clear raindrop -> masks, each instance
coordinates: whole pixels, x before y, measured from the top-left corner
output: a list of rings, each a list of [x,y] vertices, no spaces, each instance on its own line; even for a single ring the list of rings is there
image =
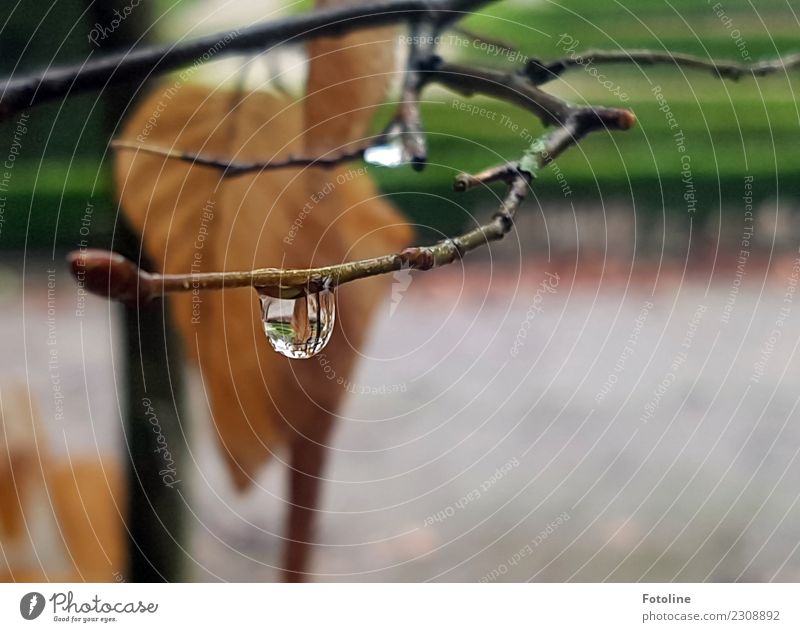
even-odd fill
[[[408,162],[408,157],[404,146],[401,131],[397,126],[388,132],[386,136],[387,140],[384,144],[369,147],[364,153],[364,161],[370,164],[386,167],[398,167]]]
[[[261,304],[263,327],[268,340],[275,351],[289,358],[296,359],[306,359],[314,356],[326,346],[332,335],[335,318],[335,297],[333,291],[327,289],[318,293],[312,294],[296,299],[285,299],[275,298],[259,292]]]
[[[364,159],[367,163],[379,166],[388,167],[396,167],[404,164],[404,151],[401,144],[393,141],[384,145],[374,146],[367,149],[364,154]]]

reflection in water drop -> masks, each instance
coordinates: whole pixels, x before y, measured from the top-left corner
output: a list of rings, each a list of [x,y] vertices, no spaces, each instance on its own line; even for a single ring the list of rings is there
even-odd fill
[[[329,290],[295,299],[279,299],[259,292],[261,304],[263,325],[266,336],[274,350],[287,357],[295,359],[304,359],[309,358],[320,352],[330,340],[333,330],[335,318],[335,297],[333,292]]]
[[[379,166],[388,167],[396,167],[402,165],[406,160],[404,149],[401,139],[397,138],[386,144],[369,147],[364,154],[364,159],[367,163]]]

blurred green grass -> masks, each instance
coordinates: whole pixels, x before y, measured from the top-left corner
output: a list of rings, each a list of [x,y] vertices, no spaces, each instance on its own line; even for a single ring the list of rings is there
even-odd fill
[[[637,115],[639,125],[627,133],[596,133],[558,160],[562,181],[553,169],[545,169],[536,183],[536,195],[543,204],[564,202],[563,183],[568,182],[571,200],[632,205],[641,213],[686,213],[680,158],[673,134],[651,90],[659,85],[684,135],[698,202],[696,218],[701,220],[739,203],[745,175],[752,175],[755,203],[770,197],[800,198],[797,146],[800,135],[800,114],[794,90],[800,86],[800,72],[755,80],[718,81],[708,73],[672,68],[638,68],[618,65],[600,68],[630,99],[624,103],[579,67],[546,87],[572,102],[629,106]],[[558,42],[563,33],[578,41],[577,51],[589,48],[651,48],[693,53],[716,59],[742,60],[741,50],[731,32],[736,29],[749,55],[756,60],[800,51],[799,19],[787,0],[760,0],[755,10],[748,0],[726,0],[724,22],[714,9],[715,2],[699,0],[656,0],[562,1],[509,0],[495,4],[464,22],[472,30],[509,42],[525,55],[549,60],[566,54]],[[455,194],[450,184],[457,171],[472,171],[521,156],[531,137],[544,131],[531,114],[494,101],[474,98],[466,102],[490,109],[493,119],[453,108],[465,100],[438,88],[426,91],[422,114],[429,134],[431,164],[421,175],[406,167],[396,169],[370,168],[384,190],[422,227],[425,239],[456,231],[496,204],[500,190]],[[101,232],[112,226],[116,212],[108,180],[101,178],[98,189],[91,191],[98,171],[109,172],[98,141],[82,139],[87,148],[75,151],[75,162],[69,167],[72,150],[62,156],[51,150],[38,152],[36,143],[25,144],[24,159],[16,164],[12,189],[8,192],[0,242],[2,248],[75,245],[86,202],[92,199],[97,209],[92,235],[101,242]],[[442,53],[446,58],[498,67],[515,68],[505,56],[485,54],[458,35],[444,37]],[[70,127],[63,119],[50,126],[56,108],[35,110],[35,122],[45,123],[49,133]],[[377,128],[389,119],[392,108],[386,107],[376,121]],[[515,132],[504,121],[519,126]],[[46,137],[36,142],[46,147]]]
[[[755,80],[721,81],[704,72],[674,68],[609,65],[597,67],[630,99],[624,102],[580,67],[545,87],[572,102],[624,106],[634,110],[639,125],[626,133],[597,133],[558,159],[562,180],[551,170],[544,170],[534,186],[541,203],[565,201],[562,191],[565,178],[572,198],[607,204],[617,200],[645,213],[687,213],[681,178],[681,157],[673,134],[652,90],[659,85],[684,136],[697,198],[696,219],[701,221],[735,205],[742,199],[745,175],[752,175],[755,204],[773,196],[800,198],[799,158],[796,149],[800,135],[800,112],[794,91],[800,87],[800,72]],[[464,22],[472,30],[512,45],[527,56],[548,60],[567,54],[559,41],[563,34],[578,42],[577,53],[590,48],[647,48],[685,52],[719,60],[743,61],[743,53],[757,60],[800,51],[797,16],[784,0],[762,0],[755,11],[748,1],[726,1],[722,17],[713,2],[697,0],[649,0],[597,2],[586,0],[566,0],[559,2],[511,2],[495,4]],[[531,135],[544,132],[530,114],[482,98],[469,101],[497,113],[492,119],[453,108],[462,98],[440,91],[427,93],[423,113],[430,136],[430,159],[439,166],[420,177],[409,170],[373,169],[387,194],[422,188],[424,196],[403,195],[405,210],[422,225],[434,218],[436,230],[455,231],[479,209],[496,202],[489,193],[447,194],[454,171],[480,169],[502,160],[519,158]],[[488,55],[456,35],[443,38],[446,56],[497,67],[510,67],[504,54]],[[431,196],[445,191],[449,205]],[[527,132],[513,131],[505,122],[510,120]]]

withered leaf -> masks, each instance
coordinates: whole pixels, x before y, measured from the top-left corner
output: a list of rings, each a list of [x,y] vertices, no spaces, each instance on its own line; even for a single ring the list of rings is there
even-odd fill
[[[412,233],[399,213],[381,197],[365,168],[355,163],[328,170],[318,168],[271,171],[227,179],[217,170],[151,154],[121,151],[116,164],[117,187],[124,212],[141,236],[144,250],[160,271],[171,273],[246,270],[258,267],[301,267],[332,264],[399,251],[409,243]],[[172,298],[172,313],[188,356],[199,364],[222,450],[235,484],[243,489],[273,451],[337,412],[347,391],[341,385],[350,379],[377,303],[386,299],[390,279],[378,277],[343,286],[338,291],[336,331],[324,354],[339,380],[330,380],[317,359],[291,361],[271,351],[263,335],[255,292],[249,289],[186,294]],[[258,90],[241,95],[200,85],[166,84],[142,101],[125,126],[122,139],[239,161],[282,159],[292,155],[317,155],[363,139],[395,68],[392,30],[379,29],[311,43],[307,98],[298,100]]]

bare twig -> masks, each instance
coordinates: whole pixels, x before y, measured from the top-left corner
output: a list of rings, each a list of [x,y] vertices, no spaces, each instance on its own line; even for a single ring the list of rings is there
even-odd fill
[[[471,174],[463,173],[458,175],[454,182],[454,190],[459,191],[466,191],[481,185],[486,185],[500,181],[510,184],[517,176],[520,166],[519,162],[510,162],[502,165],[491,167],[477,174]]]
[[[333,167],[362,157],[370,146],[381,144],[394,134],[400,134],[409,162],[417,169],[422,168],[427,160],[425,139],[418,107],[419,92],[429,83],[438,83],[468,96],[478,93],[495,97],[531,111],[546,124],[564,124],[571,116],[591,111],[598,113],[600,109],[576,108],[565,101],[536,87],[523,74],[446,63],[434,55],[425,62],[417,60],[417,55],[411,53],[404,87],[404,94],[395,116],[384,132],[369,144],[335,156],[305,157],[291,157],[285,160],[240,162],[232,160],[206,156],[201,154],[124,141],[113,141],[112,148],[137,150],[189,162],[195,165],[215,168],[223,171],[223,177],[234,177],[254,172],[304,166]],[[606,122],[609,128],[624,129],[618,122]],[[614,110],[616,116],[628,110]]]
[[[709,71],[719,78],[727,78],[735,81],[747,76],[759,77],[800,67],[800,53],[776,59],[746,64],[735,62],[711,60],[688,54],[638,49],[613,51],[592,49],[579,53],[575,53],[548,63],[533,59],[529,60],[525,72],[529,79],[537,85],[541,85],[560,76],[567,70],[592,64],[670,65]]]
[[[196,166],[209,167],[223,171],[221,176],[231,178],[255,172],[301,167],[316,167],[331,168],[362,157],[369,148],[384,143],[397,134],[403,146],[405,159],[418,171],[423,169],[427,161],[427,145],[418,104],[423,83],[420,71],[423,59],[430,58],[435,37],[433,28],[416,22],[412,27],[412,42],[404,77],[402,96],[394,116],[383,132],[368,143],[349,151],[330,156],[326,155],[312,157],[294,156],[282,160],[252,161],[244,162],[208,156],[203,154],[120,140],[112,141],[111,147],[118,150],[134,150],[188,162]]]
[[[443,240],[433,246],[409,248],[400,253],[320,268],[282,270],[270,268],[239,272],[192,274],[150,274],[139,269],[134,263],[110,252],[94,250],[70,253],[69,258],[74,274],[88,290],[128,303],[142,303],[172,292],[252,287],[275,297],[294,298],[355,280],[407,268],[425,270],[453,262],[472,250],[502,237],[512,229],[514,215],[524,199],[536,172],[586,135],[597,129],[626,130],[636,122],[632,111],[599,107],[577,107],[540,89],[525,72],[506,72],[448,64],[434,55],[433,45],[415,45],[410,50],[401,104],[389,130],[402,132],[406,154],[421,167],[426,161],[425,140],[418,108],[419,93],[429,83],[438,83],[466,95],[481,94],[501,99],[530,111],[554,131],[532,145],[520,161],[496,167],[472,176],[461,174],[454,185],[459,191],[503,180],[509,189],[499,209],[489,222],[455,238]],[[363,12],[364,7],[329,11],[236,32],[237,46],[222,45],[215,53],[253,48],[265,49],[273,40],[301,39],[404,20],[410,22],[415,33],[436,33],[459,13],[492,0],[385,0]],[[11,112],[30,96],[29,104],[73,92],[62,83],[68,79],[80,89],[91,89],[114,78],[117,67],[132,78],[186,64],[209,40],[179,47],[179,54],[162,54],[170,60],[154,59],[155,49],[117,58],[108,58],[78,69],[68,69],[22,80],[15,87],[8,83],[0,100],[0,114]],[[262,170],[309,166],[331,167],[365,155],[366,146],[336,156],[292,157],[281,161],[239,163],[177,150],[118,142],[116,148],[134,149],[223,170],[229,176]],[[35,81],[41,82],[32,93],[26,92]],[[416,41],[437,40],[434,36]]]
[[[294,298],[356,280],[404,269],[426,270],[448,264],[463,257],[467,252],[502,238],[512,229],[514,215],[525,198],[537,168],[547,165],[570,146],[592,131],[599,129],[623,130],[633,126],[635,119],[630,111],[605,108],[584,108],[572,112],[565,122],[543,139],[534,143],[529,154],[518,163],[510,163],[473,176],[460,175],[456,186],[461,190],[495,181],[505,181],[508,185],[508,191],[498,211],[489,222],[455,238],[446,239],[432,246],[409,248],[400,253],[324,267],[307,269],[281,269],[269,268],[240,272],[160,275],[143,272],[131,261],[111,252],[94,250],[73,252],[68,257],[74,274],[89,291],[129,304],[144,303],[167,293],[230,288],[253,287],[274,297]],[[468,183],[459,188],[459,180]]]
[[[626,109],[588,106],[579,108],[571,107],[567,120],[549,136],[548,143],[542,151],[542,157],[543,165],[547,165],[554,160],[569,147],[575,144],[588,134],[599,129],[626,131],[636,124],[636,118],[632,111]]]
[[[412,20],[425,20],[443,24],[456,20],[465,13],[495,0],[375,0],[370,3],[317,11],[226,32],[218,33],[191,41],[144,48],[126,52],[107,55],[72,66],[56,67],[0,82],[0,121],[35,105],[63,97],[104,89],[117,84],[139,82],[154,75],[163,74],[193,64],[197,64],[229,55],[265,50],[277,44],[296,43],[317,37],[343,34],[350,31]]]
[[[566,121],[543,141],[535,141],[529,151],[536,168],[543,167],[551,163],[561,154],[588,134],[598,129],[617,130],[623,131],[635,126],[636,118],[630,110],[613,108],[591,107],[574,108]],[[500,181],[512,185],[520,173],[528,172],[534,175],[528,161],[524,160],[511,162],[489,168],[476,174],[459,174],[454,181],[454,189],[458,191],[466,191],[481,185],[486,185]]]
[[[372,144],[378,144],[395,131],[401,133],[405,150],[414,168],[421,169],[427,160],[426,144],[418,104],[420,92],[428,83],[438,83],[467,96],[481,94],[507,101],[532,112],[547,125],[562,123],[581,110],[537,87],[570,69],[590,63],[669,64],[713,71],[719,77],[737,80],[746,75],[761,76],[800,67],[800,54],[749,64],[710,61],[696,56],[645,50],[615,51],[592,50],[546,63],[530,59],[523,72],[508,72],[446,63],[434,56],[425,58],[418,46],[412,46],[403,89],[403,97],[395,117],[383,133]],[[198,154],[115,140],[111,145],[118,149],[135,149],[222,170],[227,178],[257,171],[309,166],[332,167],[363,157],[369,145],[331,157],[292,157],[285,160],[246,163],[209,157]],[[463,183],[456,181],[456,187],[461,187]],[[425,37],[413,41],[427,41]]]
[[[420,94],[424,84],[420,73],[423,60],[429,58],[433,53],[433,48],[435,40],[435,30],[423,23],[413,23],[411,30],[411,41],[404,79],[401,101],[399,105],[396,117],[391,125],[399,129],[406,157],[415,170],[421,171],[427,162],[427,143],[423,128],[419,107]]]
[[[425,76],[426,80],[444,85],[467,96],[482,94],[512,103],[533,113],[546,125],[555,125],[559,127],[550,141],[557,139],[568,146],[573,135],[581,136],[600,127],[616,130],[627,130],[635,124],[635,118],[631,110],[623,109],[573,105],[536,87],[524,76],[518,73],[468,67],[440,62],[433,64]],[[564,150],[559,149],[554,155]]]
[[[508,102],[533,113],[546,125],[557,125],[567,120],[572,110],[571,106],[565,101],[536,87],[526,76],[518,72],[501,71],[490,69],[447,63],[438,58],[434,58],[425,70],[424,79],[426,83],[437,83],[466,96],[480,94],[493,97]]]
[[[113,148],[120,150],[133,150],[188,162],[194,165],[217,169],[223,172],[222,177],[235,177],[255,172],[290,168],[313,167],[332,168],[347,162],[361,158],[365,152],[373,143],[345,152],[329,156],[325,155],[318,157],[291,156],[283,160],[271,161],[251,161],[243,162],[220,158],[211,157],[196,153],[166,148],[153,145],[136,143],[127,141],[117,140],[111,142]]]
[[[74,251],[67,256],[73,273],[86,289],[96,294],[131,305],[142,304],[170,293],[198,290],[215,290],[252,287],[272,296],[284,298],[295,298],[356,280],[404,269],[426,270],[451,263],[473,249],[502,238],[512,227],[511,217],[523,199],[529,179],[521,174],[512,186],[500,212],[488,223],[458,237],[442,241],[433,246],[409,248],[399,253],[336,265],[309,269],[284,269],[266,268],[243,272],[162,275],[144,272],[131,261],[113,252],[98,250]]]

